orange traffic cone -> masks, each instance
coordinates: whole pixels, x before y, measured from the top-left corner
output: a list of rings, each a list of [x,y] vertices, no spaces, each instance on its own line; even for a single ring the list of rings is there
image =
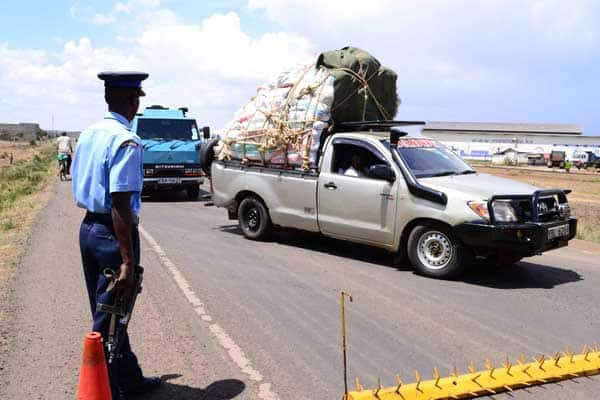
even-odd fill
[[[91,332],[85,337],[78,393],[77,400],[111,400],[111,394],[107,369],[102,342],[101,334],[97,332]]]

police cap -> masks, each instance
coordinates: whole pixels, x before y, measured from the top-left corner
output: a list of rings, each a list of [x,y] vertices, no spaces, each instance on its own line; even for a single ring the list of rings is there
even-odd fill
[[[116,72],[106,71],[98,74],[98,78],[104,81],[105,88],[113,88],[136,89],[140,96],[146,96],[142,89],[141,82],[150,76],[148,73],[138,72]]]

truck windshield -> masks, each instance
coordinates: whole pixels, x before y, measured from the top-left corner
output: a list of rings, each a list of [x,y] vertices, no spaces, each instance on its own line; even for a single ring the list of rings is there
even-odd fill
[[[435,177],[453,175],[470,174],[475,172],[470,166],[454,153],[439,143],[429,139],[413,138],[399,139],[397,149],[398,153],[408,167],[409,167],[416,178]]]
[[[186,140],[197,140],[199,137],[195,120],[187,119],[160,119],[140,118],[137,122],[137,135],[144,139]]]

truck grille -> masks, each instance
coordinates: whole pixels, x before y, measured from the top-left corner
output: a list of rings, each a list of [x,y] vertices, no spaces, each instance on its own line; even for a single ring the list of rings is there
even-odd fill
[[[564,219],[565,215],[565,206],[559,207],[562,205],[554,195],[549,197],[545,197],[539,198],[537,205],[538,222],[550,222]],[[533,222],[532,202],[529,198],[528,200],[516,200],[512,202],[512,204],[517,214],[519,221],[526,222]],[[568,203],[564,203],[568,208]]]
[[[502,200],[509,201],[515,212],[518,222],[522,223],[537,222],[544,223],[565,220],[570,217],[570,209],[565,192],[561,190],[540,190],[531,195],[507,195],[495,196],[488,202],[488,209],[492,208],[495,201]],[[495,218],[491,215],[493,221],[495,222]]]

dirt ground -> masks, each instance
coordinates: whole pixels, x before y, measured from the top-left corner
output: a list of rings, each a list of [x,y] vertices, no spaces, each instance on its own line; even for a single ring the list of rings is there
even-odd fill
[[[573,214],[579,219],[579,238],[600,242],[600,174],[578,173],[551,172],[543,166],[539,171],[529,168],[525,169],[489,167],[481,165],[473,165],[477,171],[524,182],[543,188],[552,188],[571,189],[572,193],[568,195]]]

